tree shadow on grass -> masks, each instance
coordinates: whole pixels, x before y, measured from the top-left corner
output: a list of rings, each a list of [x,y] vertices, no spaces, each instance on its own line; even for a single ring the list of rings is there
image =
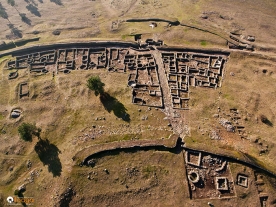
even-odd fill
[[[273,123],[264,115],[262,114],[260,117],[261,121],[265,124],[271,127],[273,127]]]
[[[52,173],[54,177],[59,176],[61,175],[62,167],[58,154],[62,152],[55,146],[56,145],[50,143],[48,139],[45,140],[41,139],[40,139],[35,146],[35,151],[36,151],[38,155],[40,160],[42,161],[44,165],[48,165],[48,171]]]
[[[118,117],[118,118],[122,118],[123,120],[128,122],[130,121],[130,117],[128,113],[126,112],[127,110],[124,105],[120,102],[116,98],[111,96],[106,92],[104,92],[104,93],[100,95],[100,99],[102,103],[106,110],[110,113],[112,110],[114,114],[114,115]]]
[[[21,192],[23,191],[19,191],[18,193],[18,197],[22,199],[21,204],[21,205],[25,207],[28,205],[23,201],[25,200],[21,198],[24,198],[23,192],[25,191]]]
[[[49,0],[52,2],[56,4],[62,6],[60,5],[64,5],[63,4],[61,0]]]
[[[0,4],[0,17],[5,18],[3,19],[8,19],[8,15],[5,8],[2,6],[1,1]]]
[[[269,120],[268,119],[262,122],[271,127],[273,127],[273,123]]]
[[[39,12],[37,7],[31,4],[27,5],[26,7],[30,12],[36,16],[41,17],[41,16],[40,12]]]
[[[18,15],[20,15],[22,22],[27,23],[25,24],[31,25],[31,20],[27,17],[25,13],[21,13]]]
[[[12,24],[8,24],[9,30],[10,28],[11,33],[14,38],[22,38],[23,37],[22,32],[21,30],[20,30]]]
[[[36,5],[34,6],[38,6],[38,4],[33,0],[24,0],[26,3]],[[37,0],[41,3],[44,3],[40,1],[42,0]]]

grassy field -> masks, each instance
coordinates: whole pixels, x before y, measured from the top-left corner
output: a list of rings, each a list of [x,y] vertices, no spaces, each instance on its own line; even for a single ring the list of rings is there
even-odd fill
[[[259,159],[268,168],[272,171],[276,171],[273,164],[275,153],[274,127],[275,117],[274,112],[275,107],[273,94],[275,86],[274,76],[275,70],[273,64],[275,60],[273,59],[247,54],[247,55],[233,52],[227,64],[224,79],[222,83],[222,87],[216,90],[210,91],[209,89],[195,88],[191,89],[191,102],[190,117],[198,117],[195,119],[190,118],[191,133],[193,142],[187,138],[187,145],[195,146],[198,143],[203,143],[210,142],[210,145],[202,145],[206,149],[210,146],[209,150],[215,150],[214,146],[224,149],[227,145],[232,150],[239,152],[247,153]],[[219,129],[222,130],[217,118],[213,116],[218,114],[222,117],[229,115],[232,108],[238,109],[240,118],[239,124],[245,127],[246,135],[245,139],[241,138],[237,133],[226,133],[221,140],[212,140],[208,137],[211,130]],[[264,123],[259,119],[262,114],[266,116],[272,124],[270,125]],[[268,151],[264,154],[260,156],[262,150],[264,145],[268,147]],[[256,138],[260,138],[261,142],[256,142]],[[234,77],[229,74],[234,72]]]
[[[1,2],[1,6],[6,15],[1,15],[0,20],[2,26],[0,29],[1,39],[7,42],[13,41],[19,37],[26,39],[40,37],[39,44],[44,43],[78,40],[98,40],[102,39],[125,40],[128,35],[138,33],[149,34],[153,37],[160,38],[171,45],[184,45],[202,47],[202,41],[207,43],[208,47],[223,47],[225,40],[204,32],[184,27],[167,27],[167,23],[158,23],[157,27],[152,30],[149,26],[150,22],[138,23],[128,23],[124,21],[130,18],[141,18],[141,11],[143,18],[175,19],[184,24],[194,26],[214,32],[224,37],[228,37],[229,32],[237,30],[243,35],[255,35],[257,40],[255,44],[263,48],[274,48],[275,38],[273,31],[275,30],[274,25],[270,23],[275,19],[274,12],[276,7],[275,2],[270,0],[264,1],[245,1],[233,4],[231,1],[225,1],[219,2],[194,0],[184,1],[177,0],[169,3],[163,0],[159,1],[151,0],[115,1],[107,0],[80,2],[75,0],[41,1],[35,0],[31,1],[17,0],[14,6],[9,5],[6,1]],[[29,21],[22,21],[20,14],[24,14]],[[61,31],[60,35],[52,35],[53,30]],[[203,15],[207,15],[207,19],[200,18]],[[37,42],[30,42],[29,44],[38,44]],[[115,25],[112,30],[112,25]]]

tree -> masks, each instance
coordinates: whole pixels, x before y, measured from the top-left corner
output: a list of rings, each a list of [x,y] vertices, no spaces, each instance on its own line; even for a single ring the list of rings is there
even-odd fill
[[[17,188],[14,192],[14,195],[18,195],[19,194],[19,190]]]
[[[104,88],[105,84],[103,83],[99,77],[100,76],[93,76],[91,77],[87,80],[87,86],[90,90],[94,91],[95,95],[98,96],[100,94],[101,97],[104,93]]]
[[[32,141],[32,136],[34,135],[38,137],[39,139],[40,137],[40,135],[41,129],[36,127],[34,124],[27,123],[23,122],[18,128],[18,132],[20,136],[20,138],[26,141]]]
[[[12,5],[10,6],[15,6],[15,1],[13,0],[7,0],[8,4]]]

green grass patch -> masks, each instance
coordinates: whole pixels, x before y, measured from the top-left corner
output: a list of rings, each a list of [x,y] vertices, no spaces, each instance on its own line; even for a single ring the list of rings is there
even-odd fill
[[[185,143],[188,144],[192,144],[197,143],[197,140],[192,137],[187,137],[189,136],[185,137]]]
[[[155,172],[157,168],[155,168],[157,167],[153,165],[150,165],[146,166],[143,170],[143,172],[148,173]]]
[[[127,35],[123,35],[121,36],[122,40],[127,40],[125,39],[129,36]]]
[[[234,100],[234,98],[229,94],[223,94],[223,98],[227,99],[228,100]]]
[[[200,43],[201,46],[207,46],[207,41],[205,40],[201,40]]]
[[[0,114],[0,120],[3,120],[4,118],[4,116],[1,112]]]
[[[157,171],[157,167],[153,165],[148,165],[144,168],[143,168],[142,172],[143,172],[145,178],[149,178],[151,174]]]

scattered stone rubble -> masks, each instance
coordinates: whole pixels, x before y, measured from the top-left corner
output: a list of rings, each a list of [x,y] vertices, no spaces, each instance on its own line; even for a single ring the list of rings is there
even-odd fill
[[[220,140],[221,138],[221,137],[218,132],[217,130],[211,130],[210,134],[209,135],[211,139],[216,140]]]
[[[245,128],[243,125],[240,112],[235,108],[231,108],[230,111],[230,113],[221,113],[223,114],[219,117],[224,117],[219,119],[219,123],[224,127],[225,127],[227,131],[232,132],[237,132],[241,138],[247,138],[247,131],[246,133]]]
[[[248,35],[247,38],[242,37],[244,36],[231,32],[229,36],[231,40],[232,41],[228,41],[229,50],[230,49],[234,49],[243,50],[254,51],[254,45],[251,43],[255,41],[255,37],[251,35]]]
[[[30,169],[32,166],[32,162],[29,160],[28,159],[26,166],[27,164],[27,168]]]
[[[225,127],[228,132],[235,132],[235,128],[229,120],[222,118],[219,120],[219,123],[224,127]]]
[[[60,195],[59,206],[69,206],[70,201],[71,201],[76,194],[75,190],[70,186]]]

